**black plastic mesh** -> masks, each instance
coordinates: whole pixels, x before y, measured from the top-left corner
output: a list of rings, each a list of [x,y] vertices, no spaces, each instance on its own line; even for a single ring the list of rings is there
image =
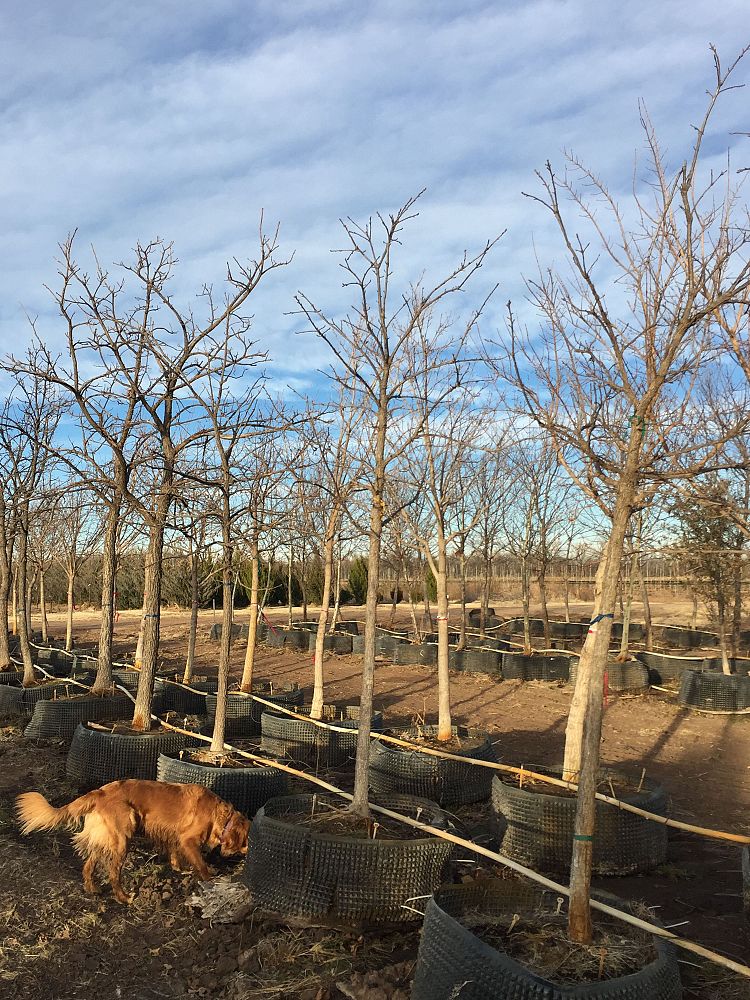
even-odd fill
[[[206,715],[206,695],[185,689],[178,684],[166,683],[164,695],[164,710],[173,710],[179,715]],[[218,687],[218,680],[213,680],[192,682],[188,686],[198,692],[215,693]]]
[[[334,634],[324,636],[324,651],[332,652],[338,655],[346,655],[352,652],[352,642],[353,636],[348,633]],[[317,637],[315,633],[311,633],[309,637],[308,646],[308,651],[314,652],[316,647]]]
[[[289,633],[277,627],[273,629],[269,627],[263,640],[264,644],[272,648],[280,648],[284,646],[286,635]]]
[[[639,651],[636,656],[648,669],[649,680],[650,684],[661,684],[669,680],[681,678],[685,671],[691,669],[695,670],[700,668],[702,664],[702,659],[679,657],[645,651]]]
[[[507,652],[502,654],[502,674],[504,678],[526,681],[538,680],[547,681],[567,680],[569,676],[570,660],[569,656],[529,655],[521,653]]]
[[[673,626],[655,626],[652,631],[654,639],[674,649],[681,649],[685,650],[693,648],[699,645],[701,636],[699,632],[684,628]]]
[[[330,835],[298,825],[300,814],[308,814],[314,808],[343,807],[341,800],[324,796],[301,795],[270,799],[258,813],[251,828],[248,855],[242,878],[251,890],[254,902],[264,909],[275,913],[339,923],[344,922],[413,921],[417,915],[405,906],[415,907],[414,898],[431,894],[438,886],[451,853],[451,843],[437,838],[397,841],[382,838],[366,839]],[[429,823],[444,822],[435,806],[394,797],[380,804]]]
[[[268,710],[266,706],[238,693],[230,693],[227,698],[225,735],[227,739],[236,738],[249,739],[261,734],[261,715]],[[296,684],[283,687],[276,684],[272,695],[266,684],[253,685],[254,693],[273,703],[296,709],[302,702],[303,692]],[[217,696],[212,694],[206,696],[207,726],[211,731],[215,719]]]
[[[374,740],[371,746],[369,766],[369,784],[375,795],[379,797],[397,793],[423,797],[446,807],[481,801],[489,798],[493,773],[491,769],[403,749],[391,744]],[[454,725],[453,732],[460,739],[461,747],[449,747],[450,752],[459,752],[467,758],[491,761],[497,760],[489,736]],[[437,726],[428,726],[399,733],[407,740],[419,735],[436,737]]]
[[[641,662],[629,661],[625,663],[610,662],[607,667],[607,682],[609,690],[616,693],[631,692],[638,692],[647,689],[649,685],[649,677],[648,670]],[[571,657],[569,681],[571,686],[575,686],[576,682],[579,661],[578,657]]]
[[[700,709],[704,711],[729,712],[741,711],[750,707],[750,677],[743,675],[726,675],[722,673],[690,671],[683,672],[678,701],[683,705]]]
[[[114,733],[93,729],[82,723],[75,730],[66,762],[66,776],[79,790],[92,789],[106,783],[124,778],[156,779],[157,760],[161,752],[176,751],[197,742],[179,733],[157,731],[140,734]]]
[[[288,788],[288,779],[284,772],[272,767],[262,766],[234,767],[215,767],[181,758],[179,754],[161,753],[157,763],[157,777],[158,781],[200,784],[209,789],[251,819],[269,798],[286,794]]]
[[[308,647],[310,634],[308,630],[295,628],[286,632],[283,645],[286,648],[299,651],[307,651]]]
[[[362,635],[352,636],[352,652],[361,655],[364,651],[364,636]]]
[[[732,673],[745,676],[750,672],[750,659],[742,657],[728,657],[730,668]],[[703,659],[698,669],[709,671],[723,672],[722,660],[721,656],[710,656]]]
[[[478,649],[471,648],[455,652],[454,662],[460,662],[460,669],[465,672],[486,674],[498,679],[502,679],[501,664],[501,656],[497,649]]]
[[[118,693],[104,697],[88,695],[70,700],[63,699],[38,701],[29,724],[25,730],[25,737],[39,739],[71,739],[79,723],[89,721],[102,721],[122,719],[132,717],[133,703],[125,694]],[[154,697],[154,712],[161,708],[159,696]]]
[[[674,948],[662,939],[654,938],[657,957],[638,973],[575,987],[558,986],[526,969],[502,952],[481,940],[460,921],[475,919],[477,911],[489,918],[509,920],[515,914],[532,917],[536,913],[554,913],[557,909],[555,896],[512,880],[487,880],[471,885],[445,887],[428,901],[410,1000],[563,1000],[681,1000],[682,996],[678,965]]]
[[[359,635],[359,624],[355,621],[341,621],[336,624],[335,631],[355,636]]]
[[[501,847],[502,853],[538,871],[563,874],[569,870],[572,848],[577,798],[534,791],[505,783],[496,776],[492,782],[492,807],[500,828],[507,823]],[[668,827],[597,800],[595,834],[593,847],[594,871],[601,875],[625,875],[648,871],[666,861]],[[643,792],[621,796],[623,801],[662,816],[666,815],[667,797],[662,787],[646,781]],[[606,783],[601,790],[610,795]]]
[[[404,665],[419,664],[421,661],[422,648],[421,644],[409,643],[400,643],[394,647],[392,663],[395,665]]]
[[[351,733],[344,733],[328,730],[313,723],[266,711],[261,715],[261,745],[263,749],[276,755],[317,768],[338,767],[353,761],[356,753],[359,719],[359,706],[352,705],[341,707],[333,705],[323,705],[323,720],[351,729]],[[382,713],[373,714],[371,725],[374,731],[382,730]],[[309,714],[310,706],[296,709],[299,714]]]
[[[436,643],[423,642],[421,645],[420,658],[420,664],[428,666],[433,666],[437,664],[438,647]]]

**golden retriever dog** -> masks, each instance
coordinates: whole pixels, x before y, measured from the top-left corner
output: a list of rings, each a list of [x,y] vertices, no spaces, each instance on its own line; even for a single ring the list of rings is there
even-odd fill
[[[73,838],[76,850],[84,859],[83,882],[86,892],[96,893],[93,877],[98,861],[106,864],[115,899],[127,905],[134,898],[125,894],[120,883],[121,868],[132,836],[141,834],[168,851],[171,865],[177,871],[183,858],[203,881],[211,877],[201,853],[202,845],[211,850],[219,845],[222,856],[246,854],[250,821],[217,795],[200,785],[158,782],[151,780],[126,779],[111,782],[59,808],[52,807],[40,793],[28,792],[16,797],[16,807],[22,834],[64,827],[78,831]]]

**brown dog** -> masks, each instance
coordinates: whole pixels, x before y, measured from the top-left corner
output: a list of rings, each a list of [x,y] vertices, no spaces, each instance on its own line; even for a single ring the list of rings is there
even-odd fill
[[[131,837],[139,833],[168,850],[172,867],[178,871],[181,857],[188,862],[203,881],[211,877],[201,853],[202,846],[212,849],[220,845],[222,856],[246,854],[250,821],[217,795],[200,785],[127,779],[109,783],[60,808],[54,808],[40,793],[28,792],[16,797],[16,808],[23,835],[38,830],[49,830],[63,826],[79,831],[74,836],[75,849],[84,858],[83,881],[86,891],[96,893],[93,876],[98,861],[106,862],[115,898],[124,904],[133,901],[123,891],[120,881],[121,870]]]

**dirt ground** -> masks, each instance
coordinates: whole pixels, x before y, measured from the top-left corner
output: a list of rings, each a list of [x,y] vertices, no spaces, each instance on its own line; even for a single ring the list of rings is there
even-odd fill
[[[20,837],[12,815],[12,799],[19,791],[40,790],[57,804],[75,797],[64,776],[66,745],[30,744],[14,725],[0,729],[0,998],[98,998],[207,997],[225,1000],[337,1000],[342,997],[407,1000],[419,929],[369,932],[292,928],[267,920],[212,926],[186,903],[192,889],[190,877],[175,876],[161,858],[141,849],[133,852],[123,879],[138,895],[129,910],[114,902],[107,891],[95,899],[82,893],[79,864],[66,833]],[[641,696],[610,697],[605,714],[602,754],[605,763],[623,766],[661,782],[672,796],[672,816],[703,826],[747,834],[750,809],[750,716],[708,716],[681,709],[671,696],[654,692]],[[600,880],[596,884],[624,898],[644,900],[677,933],[743,962],[750,962],[750,930],[743,914],[740,850],[733,845],[672,831],[667,865],[647,876]],[[555,684],[504,682],[457,674],[451,683],[455,721],[487,729],[495,736],[498,760],[530,767],[560,762],[571,690]],[[418,715],[431,722],[437,710],[434,671],[422,666],[396,666],[382,662],[376,673],[376,701],[388,724],[407,723]],[[681,953],[685,996],[709,1000],[750,998],[750,984],[730,973]],[[255,676],[280,683],[297,682],[310,694],[312,677],[312,655],[259,648]],[[345,704],[359,700],[361,656],[331,656],[327,662],[327,701]],[[181,670],[184,660],[187,613],[166,611],[162,615],[162,666]],[[197,672],[214,672],[218,645],[208,640],[212,614],[201,615]],[[116,650],[120,656],[133,650],[140,613],[124,612],[116,625]],[[99,616],[80,612],[74,628],[79,643],[96,640]],[[685,625],[690,608],[665,604],[655,609],[654,620]],[[241,669],[244,642],[233,650],[233,667]],[[62,616],[51,616],[51,632],[63,634]],[[238,863],[219,862],[222,874],[238,870]],[[347,609],[346,618],[361,618],[360,609]],[[496,605],[501,615],[518,609]]]

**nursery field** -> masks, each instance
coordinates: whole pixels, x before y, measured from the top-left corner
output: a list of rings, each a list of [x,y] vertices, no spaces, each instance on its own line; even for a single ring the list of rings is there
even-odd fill
[[[131,853],[123,873],[126,889],[137,894],[130,909],[113,902],[108,887],[99,898],[83,894],[79,863],[66,832],[20,837],[12,812],[13,797],[21,791],[39,790],[58,805],[76,796],[65,777],[66,744],[27,741],[15,720],[3,720],[0,741],[0,998],[100,998],[205,997],[229,1000],[358,998],[408,1000],[419,929],[385,928],[375,931],[294,925],[251,914],[239,923],[223,924],[207,920],[189,903],[196,887],[191,877],[174,874],[162,858],[141,847]],[[644,695],[610,695],[605,710],[601,761],[660,782],[671,796],[670,815],[687,823],[746,834],[750,812],[750,715],[704,715],[680,707],[672,695],[651,690]],[[666,863],[647,875],[595,879],[595,886],[654,907],[654,916],[683,936],[745,963],[750,961],[750,928],[743,913],[740,849],[733,845],[671,830]],[[454,721],[489,731],[499,761],[531,768],[560,763],[572,689],[561,683],[506,681],[457,673],[450,682]],[[398,666],[383,660],[376,670],[376,705],[388,727],[435,719],[436,698],[433,668],[419,665]],[[750,997],[750,984],[731,973],[680,954],[685,996],[713,1000]],[[258,647],[255,676],[280,684],[297,682],[309,697],[312,681],[312,654]],[[326,657],[327,701],[343,705],[357,701],[361,683],[360,655]],[[182,670],[187,615],[166,610],[162,617],[161,666]],[[217,644],[207,639],[213,616],[204,613],[200,623],[196,674],[216,672]],[[121,613],[115,632],[115,654],[121,656],[134,648],[139,612]],[[456,808],[459,823],[471,834],[489,836],[485,805]],[[78,613],[75,633],[80,644],[97,639],[98,617]],[[655,607],[657,622],[685,622],[688,611],[679,605]],[[491,864],[466,861],[458,877],[469,881],[494,873]],[[244,862],[221,860],[217,869],[226,876],[238,871]],[[241,668],[244,643],[240,640],[233,651],[233,671]],[[351,775],[344,769],[335,780],[350,787]],[[51,633],[62,635],[62,623],[52,616]],[[357,609],[347,609],[347,618],[358,618]]]

